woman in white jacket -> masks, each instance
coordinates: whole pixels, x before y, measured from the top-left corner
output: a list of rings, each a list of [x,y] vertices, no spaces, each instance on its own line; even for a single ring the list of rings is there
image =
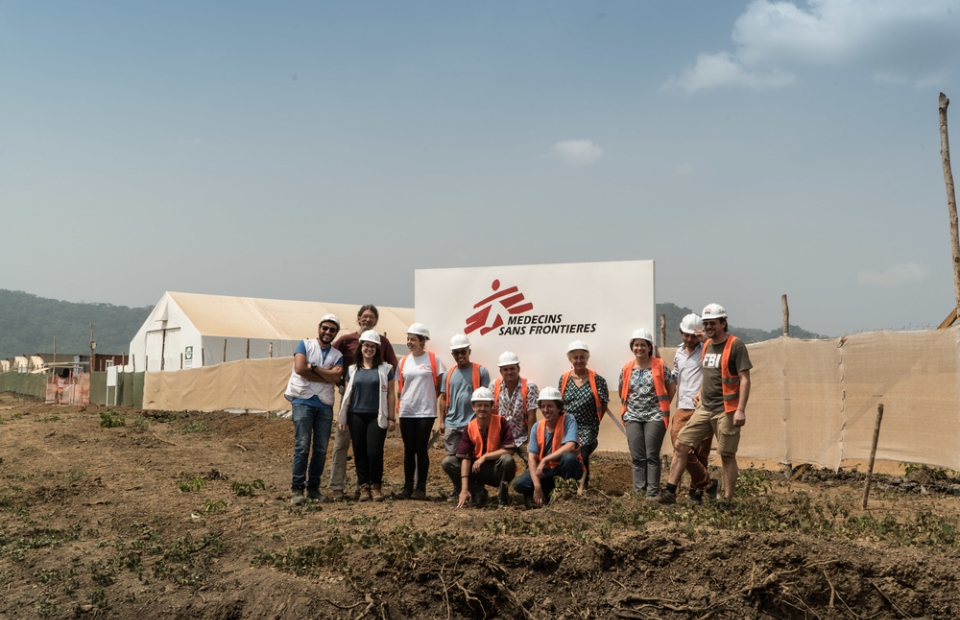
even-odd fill
[[[384,444],[387,432],[395,429],[396,420],[392,412],[396,409],[395,378],[393,366],[384,362],[380,347],[380,335],[370,329],[359,336],[360,349],[355,364],[348,367],[345,388],[338,417],[338,426],[342,432],[349,426],[353,447],[357,479],[360,490],[360,501],[383,501],[382,485]]]

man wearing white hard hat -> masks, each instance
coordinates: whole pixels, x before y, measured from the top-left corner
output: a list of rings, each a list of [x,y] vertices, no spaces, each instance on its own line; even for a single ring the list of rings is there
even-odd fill
[[[674,358],[672,376],[677,388],[677,409],[671,424],[671,442],[675,451],[678,436],[696,409],[695,400],[699,395],[702,378],[703,341],[704,337],[702,320],[697,314],[692,313],[683,317],[679,327],[682,343],[678,348]],[[716,499],[718,485],[717,481],[711,481],[708,472],[708,465],[713,436],[711,432],[688,456],[686,470],[690,474],[691,481],[689,498],[692,502],[701,503],[703,491],[707,491],[711,498]]]
[[[745,410],[750,392],[750,371],[752,367],[746,347],[740,339],[727,333],[727,312],[717,304],[710,304],[703,309],[702,318],[705,334],[709,339],[704,344],[702,363],[702,382],[699,398],[694,399],[697,409],[678,436],[675,457],[671,465],[669,482],[660,497],[660,503],[676,503],[676,490],[688,462],[688,455],[709,433],[716,435],[718,451],[722,459],[724,487],[724,506],[728,506],[734,495],[738,473],[736,457],[741,428],[746,422]]]
[[[445,374],[441,387],[441,396],[442,410],[446,412],[444,417],[440,419],[440,431],[443,435],[446,455],[451,456],[456,454],[464,428],[475,417],[471,401],[473,392],[480,387],[490,387],[490,377],[486,368],[479,364],[472,363],[470,359],[471,354],[470,341],[464,334],[455,334],[450,341],[450,349],[456,365]]]
[[[462,507],[472,500],[477,507],[485,506],[487,495],[485,486],[492,486],[498,489],[498,500],[500,505],[507,505],[509,501],[509,483],[515,476],[516,467],[513,457],[514,443],[510,427],[504,419],[493,412],[494,393],[487,387],[480,387],[473,392],[471,400],[475,416],[466,426],[455,455],[447,456],[442,463],[442,468],[450,478],[459,499],[458,507]]]
[[[564,413],[563,397],[558,389],[548,386],[541,390],[538,403],[544,418],[535,423],[531,431],[528,453],[528,469],[514,482],[514,489],[523,496],[528,503],[532,503],[539,507],[548,502],[555,486],[555,478],[580,480],[583,475],[584,465],[579,452],[580,447],[576,420],[571,415]]]
[[[493,385],[494,411],[506,421],[512,433],[517,454],[526,462],[527,457],[526,444],[529,437],[529,432],[536,420],[537,401],[539,396],[539,390],[536,383],[520,376],[520,361],[515,353],[507,351],[500,355],[498,362],[501,377],[495,380]]]
[[[299,505],[309,500],[322,501],[319,486],[324,467],[326,452],[333,421],[334,386],[341,378],[343,370],[342,354],[331,344],[339,331],[341,322],[334,314],[328,314],[321,318],[318,328],[318,338],[300,341],[295,350],[292,373],[284,396],[292,403],[292,418],[295,430],[295,443],[292,473],[292,504]]]

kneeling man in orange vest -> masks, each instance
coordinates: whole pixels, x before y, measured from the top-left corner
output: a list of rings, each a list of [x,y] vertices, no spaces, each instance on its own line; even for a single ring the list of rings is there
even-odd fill
[[[579,452],[578,430],[576,422],[572,415],[563,414],[563,398],[559,390],[550,386],[541,390],[538,403],[544,418],[532,427],[528,449],[528,470],[522,474],[514,484],[515,490],[523,495],[527,501],[531,500],[538,506],[543,506],[547,502],[555,486],[555,478],[579,480],[583,474],[583,464]]]
[[[458,507],[463,507],[472,499],[475,506],[480,507],[485,504],[487,497],[486,485],[497,487],[500,506],[509,504],[509,483],[515,476],[516,467],[513,456],[515,451],[513,437],[508,423],[500,416],[493,413],[494,394],[488,387],[478,387],[471,396],[471,403],[475,416],[469,423],[462,435],[455,455],[446,457],[442,463],[442,468],[450,478],[459,497]]]

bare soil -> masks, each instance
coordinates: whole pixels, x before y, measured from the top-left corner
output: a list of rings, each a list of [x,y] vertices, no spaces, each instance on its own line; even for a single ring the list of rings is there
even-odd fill
[[[431,455],[430,501],[288,504],[293,423],[264,415],[142,411],[122,408],[46,406],[3,394],[0,407],[0,618],[406,618],[960,618],[959,485],[949,472],[911,468],[910,477],[880,475],[867,511],[860,511],[863,473],[807,470],[791,481],[781,472],[753,469],[745,462],[732,511],[713,504],[662,506],[623,493],[631,486],[629,462],[602,454],[594,465],[596,489],[582,496],[565,489],[544,509],[527,509],[517,495],[509,508],[457,509],[440,497],[450,487],[440,471],[440,446]],[[386,491],[398,491],[402,478],[402,450],[397,436],[387,441]]]

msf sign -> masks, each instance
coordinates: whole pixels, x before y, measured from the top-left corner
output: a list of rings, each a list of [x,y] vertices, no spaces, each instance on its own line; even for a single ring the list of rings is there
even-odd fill
[[[534,305],[530,302],[526,302],[523,294],[519,292],[518,287],[514,286],[500,290],[501,282],[496,278],[492,283],[491,287],[494,293],[477,303],[472,307],[478,311],[466,319],[465,334],[469,334],[479,329],[482,336],[504,325],[503,311],[510,315],[516,315],[533,310]]]

